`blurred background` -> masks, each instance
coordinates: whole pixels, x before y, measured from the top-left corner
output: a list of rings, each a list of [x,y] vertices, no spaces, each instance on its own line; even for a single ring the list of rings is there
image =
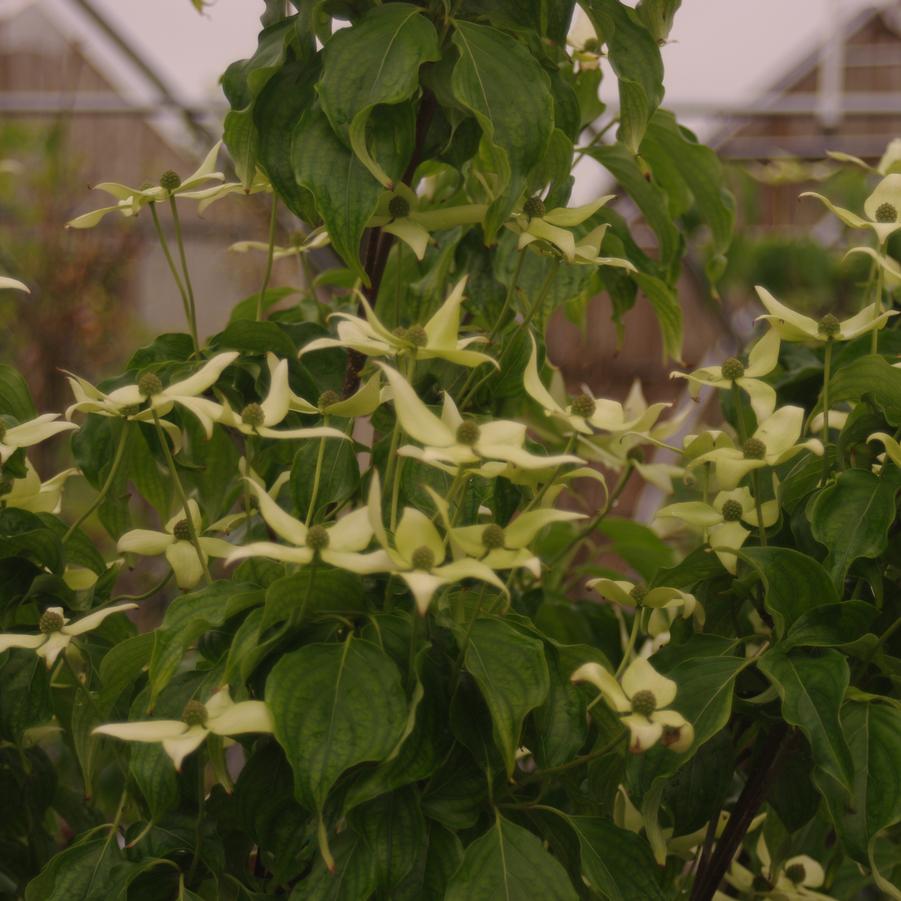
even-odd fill
[[[0,358],[23,369],[41,409],[62,410],[69,400],[60,367],[93,378],[112,372],[152,333],[183,328],[181,307],[147,214],[131,219],[111,215],[92,230],[65,230],[64,223],[79,213],[108,204],[108,196],[89,188],[104,179],[140,186],[170,168],[187,175],[219,135],[226,106],[217,80],[228,64],[254,52],[263,0],[216,0],[199,15],[189,0],[0,0],[0,270],[33,286],[31,296],[0,291]],[[825,160],[826,150],[841,150],[875,163],[890,140],[901,134],[901,2],[849,0],[683,0],[664,57],[667,91],[664,106],[717,150],[727,165],[738,208],[738,226],[718,299],[710,294],[700,253],[688,255],[679,289],[686,320],[685,366],[693,367],[730,355],[750,337],[756,313],[752,285],[764,282],[778,297],[812,313],[852,309],[852,296],[866,276],[866,261],[841,263],[842,228],[815,200],[797,200],[801,190],[817,189],[854,210],[869,191],[866,172]],[[611,326],[610,300],[602,296],[588,302],[583,323],[570,323],[562,313],[550,326],[550,349],[572,388],[584,381],[597,393],[622,397],[637,374],[651,398],[674,397],[650,304],[639,302],[624,318],[624,339]],[[222,327],[235,303],[260,288],[263,256],[228,252],[234,240],[265,240],[270,200],[237,195],[211,207],[201,218],[192,204],[181,206],[193,280],[199,287],[200,329],[206,335]],[[616,189],[600,166],[586,159],[577,167],[576,202]],[[638,241],[653,252],[654,236],[626,201],[619,203]],[[688,211],[683,220],[695,247],[702,248],[707,238]],[[284,263],[271,284],[297,283],[298,273]],[[285,243],[298,222],[283,221],[278,243]]]

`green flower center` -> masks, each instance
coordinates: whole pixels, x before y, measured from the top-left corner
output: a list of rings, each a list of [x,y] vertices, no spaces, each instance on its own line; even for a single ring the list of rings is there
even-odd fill
[[[772,883],[763,876],[758,875],[753,878],[752,885],[752,890],[759,892],[770,892],[774,887]]]
[[[433,568],[435,562],[435,554],[431,549],[425,546],[419,546],[413,553],[411,557],[412,568],[416,570],[429,571]]]
[[[141,404],[130,404],[132,405],[127,405],[121,408],[120,414],[125,417],[129,417],[135,415],[141,411]]]
[[[394,219],[404,218],[410,214],[410,205],[407,199],[401,196],[397,195],[391,198],[388,209],[390,216]]]
[[[158,376],[155,373],[149,372],[142,374],[137,383],[139,393],[144,397],[151,397],[162,392],[163,386]]]
[[[631,699],[632,712],[648,718],[656,710],[656,699],[653,693],[648,690],[641,690],[634,695]]]
[[[833,338],[838,335],[841,329],[841,323],[832,313],[824,315],[817,325],[817,331],[820,336],[828,338]]]
[[[241,413],[241,421],[245,424],[254,428],[261,426],[264,422],[265,418],[265,414],[260,404],[253,402],[244,407]]]
[[[317,405],[320,409],[331,406],[341,401],[341,397],[336,391],[329,389],[321,393],[319,397]]]
[[[50,634],[58,632],[64,627],[64,618],[58,613],[54,611],[48,610],[41,615],[38,625],[39,631],[44,634]]]
[[[170,192],[176,190],[182,183],[179,175],[174,170],[168,170],[160,176],[159,184],[163,189]]]
[[[630,597],[638,604],[642,603],[648,592],[647,588],[641,585],[635,585],[629,592]]]
[[[544,216],[546,212],[546,208],[542,198],[535,196],[526,200],[523,207],[523,211],[529,219],[536,218],[540,218]]]
[[[721,372],[722,378],[730,381],[734,381],[743,377],[745,370],[743,365],[740,360],[734,357],[730,357],[721,365]]]
[[[599,42],[597,38],[593,37],[589,37],[583,42],[582,50],[585,52],[596,53],[599,49]]]
[[[488,550],[493,550],[503,548],[505,543],[505,533],[503,528],[494,522],[484,527],[481,536],[481,540],[484,547]]]
[[[876,221],[880,223],[893,223],[897,221],[898,215],[896,207],[892,204],[888,202],[884,202],[876,208],[875,217]]]
[[[627,460],[641,464],[645,462],[646,456],[642,447],[637,446],[630,449],[629,450],[626,455]]]
[[[190,727],[199,726],[205,726],[207,722],[208,716],[207,708],[202,702],[195,700],[190,700],[184,707],[181,718],[184,723]]]
[[[392,330],[392,334],[399,339],[404,341],[408,340],[408,328],[401,326],[397,326]]]
[[[806,877],[806,871],[804,865],[800,863],[795,863],[785,869],[785,876],[793,883],[797,885],[802,883]]]
[[[744,458],[747,459],[760,460],[764,459],[766,452],[766,446],[762,440],[755,438],[750,438],[744,444],[742,449]]]
[[[584,418],[588,418],[592,416],[596,409],[596,403],[593,397],[586,394],[581,394],[573,397],[571,404],[571,412],[575,415]]]
[[[315,552],[319,552],[329,547],[330,538],[327,529],[321,525],[314,525],[308,530],[306,538],[306,546],[311,550]]]
[[[456,439],[459,444],[471,447],[477,443],[480,437],[480,428],[476,423],[470,420],[466,420],[459,425],[456,432]]]
[[[743,508],[740,502],[733,499],[729,499],[724,503],[721,511],[724,521],[729,522],[734,522],[741,519],[743,512]]]
[[[416,347],[425,347],[428,343],[428,336],[423,326],[417,324],[410,327],[406,330],[405,340]]]
[[[191,528],[187,519],[182,518],[174,525],[172,533],[177,540],[187,541],[191,541]]]

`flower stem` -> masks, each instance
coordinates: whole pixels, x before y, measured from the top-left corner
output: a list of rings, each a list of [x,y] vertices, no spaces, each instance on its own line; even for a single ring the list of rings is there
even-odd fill
[[[122,428],[109,472],[95,499],[91,504],[66,531],[62,539],[64,544],[74,533],[94,512],[101,504],[108,494],[113,484],[124,456],[130,431],[127,421],[123,421]]]
[[[315,468],[314,473],[314,477],[310,500],[307,511],[306,519],[306,523],[308,527],[312,524],[318,492],[320,484],[324,457],[326,439],[324,436],[320,438]],[[323,427],[327,427],[329,419],[327,413],[323,418]]]
[[[600,748],[583,755],[574,758],[566,763],[533,772],[521,780],[519,784],[525,784],[540,780],[550,775],[555,775],[592,762],[616,749],[628,732],[621,732]]]
[[[273,191],[272,200],[272,206],[269,227],[267,255],[265,273],[258,297],[256,311],[256,320],[260,321],[262,317],[264,297],[270,281],[273,267],[275,237],[278,221],[278,195]]]
[[[182,300],[187,326],[192,328],[192,322],[189,299],[183,282],[180,276],[168,246],[168,242],[162,229],[155,203],[150,203],[151,215],[161,248]],[[198,341],[192,329],[192,335],[195,354],[198,350]]]
[[[833,343],[833,339],[829,338],[826,342],[824,352],[823,387],[823,411],[824,419],[822,433],[822,440],[824,447],[824,451],[828,447],[829,437],[829,390],[831,374],[831,363]],[[873,336],[875,339],[876,330],[874,330]]]
[[[186,494],[178,474],[175,462],[168,444],[168,440],[162,428],[157,412],[151,408],[155,427],[175,488],[184,512],[190,540],[201,564],[207,582],[213,582],[206,558],[202,550],[192,517]]]
[[[186,294],[189,325],[195,348],[195,353],[199,353],[199,344],[196,319],[196,309],[193,289],[188,268],[180,220],[175,197],[170,195],[169,201],[173,219],[175,234]]]
[[[523,510],[523,512],[527,512],[540,504],[549,489],[555,482],[561,471],[566,464],[562,463],[557,466],[548,480],[529,502]],[[575,431],[570,437],[562,452],[565,456],[572,451],[577,437]]]
[[[629,661],[637,640],[641,615],[641,606],[636,606],[629,638],[626,646],[623,652],[623,656],[613,676],[618,679],[626,667]]]
[[[876,285],[875,300],[876,308],[875,312],[877,317],[882,313],[882,299],[884,280],[884,273],[881,265],[873,261],[876,268]],[[871,353],[875,354],[878,353],[878,340],[879,328],[874,328],[871,333]]]

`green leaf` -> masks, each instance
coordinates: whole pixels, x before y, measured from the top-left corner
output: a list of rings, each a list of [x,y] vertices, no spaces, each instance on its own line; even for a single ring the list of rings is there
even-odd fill
[[[853,776],[850,801],[828,781],[819,780],[844,849],[858,863],[870,866],[873,842],[878,833],[901,821],[901,775],[898,764],[901,753],[901,712],[894,705],[873,702],[846,704],[842,712],[842,727],[847,739],[853,766]]]
[[[379,889],[389,895],[393,892],[413,868],[425,847],[425,822],[420,809],[418,791],[411,786],[384,794],[356,809],[350,818],[352,826],[366,841],[375,870]]]
[[[127,687],[134,686],[149,663],[155,639],[153,631],[132,636],[132,637],[118,643],[105,654],[99,668],[99,680],[101,687],[99,702],[102,709],[107,710],[111,707]]]
[[[480,618],[473,623],[465,655],[465,667],[477,682],[491,714],[495,741],[503,756],[508,776],[512,776],[524,718],[529,712],[543,703],[549,692],[549,675],[542,642],[525,635],[498,618]]]
[[[664,362],[673,359],[681,361],[683,338],[683,316],[676,292],[661,279],[638,271],[631,276],[647,298],[654,310],[661,331]]]
[[[255,292],[237,303],[232,309],[229,318],[229,324],[242,320],[256,320],[256,312],[260,297],[259,290]],[[263,295],[261,308],[264,312],[285,298],[297,292],[297,288],[287,287],[268,288]]]
[[[436,822],[430,822],[428,848],[422,890],[423,901],[444,901],[448,883],[463,860],[463,847],[457,835]]]
[[[800,728],[809,742],[816,765],[850,792],[853,775],[852,759],[839,722],[839,713],[850,678],[847,660],[840,652],[827,649],[812,657],[798,651],[784,652],[778,645],[765,653],[758,661],[758,667],[776,688],[782,700],[782,713],[786,722]]]
[[[373,108],[379,104],[394,105],[410,99],[419,88],[419,68],[423,63],[440,59],[437,32],[422,8],[406,3],[390,3],[371,10],[352,26],[336,32],[323,51],[323,76],[318,88],[321,105],[337,135],[353,150],[359,160],[384,187],[392,188],[391,180],[377,160],[372,157],[366,144],[366,126]]]
[[[368,277],[360,261],[359,246],[363,232],[376,209],[383,189],[380,184],[335,134],[319,105],[306,110],[295,130],[292,145],[292,160],[296,181],[313,195],[317,209],[327,228],[334,248],[348,266],[368,285]],[[391,179],[399,178],[412,150],[414,124],[411,109],[407,104],[386,108],[370,121],[370,146]]]
[[[675,555],[671,546],[664,541],[650,528],[642,523],[621,517],[609,516],[600,525],[598,531],[611,541],[611,551],[621,558],[647,582],[651,581],[660,570],[674,565]]]
[[[346,570],[308,566],[296,572],[275,580],[266,590],[264,614],[260,627],[261,634],[276,623],[291,619],[297,626],[312,617],[326,612],[352,616],[365,611],[365,598],[362,583],[359,576]]]
[[[495,825],[467,847],[461,864],[448,885],[445,901],[564,901],[574,901],[578,897],[562,865],[546,851],[539,838],[527,830],[496,814]]]
[[[675,14],[681,5],[682,0],[639,0],[636,9],[637,14],[654,39],[659,44],[664,44],[671,30]]]
[[[37,877],[27,885],[24,898],[28,901],[87,901],[108,896],[115,898],[111,891],[114,884],[114,868],[124,859],[113,836],[101,835],[77,843],[53,856]]]
[[[573,670],[562,663],[555,649],[549,647],[548,654],[554,662],[549,667],[549,690],[546,700],[531,714],[532,726],[527,744],[541,768],[555,767],[573,758],[585,742],[587,735],[584,694],[568,679]]]
[[[308,59],[287,61],[271,78],[256,100],[253,111],[253,117],[258,135],[258,162],[269,178],[274,190],[289,209],[302,220],[311,223],[316,222],[317,216],[312,196],[296,182],[292,158],[292,146],[294,130],[303,113],[314,104],[315,86],[319,74],[320,58],[316,56]]]
[[[497,179],[494,200],[489,209],[483,226],[486,242],[492,244],[499,228],[509,215],[524,189],[529,172],[541,161],[554,125],[553,101],[548,77],[528,50],[511,37],[495,28],[458,20],[452,37],[460,55],[452,74],[451,84],[454,98],[475,116],[482,130],[482,150],[495,164]]]
[[[43,659],[30,650],[13,649],[7,652],[6,660],[0,667],[0,736],[21,746],[24,731],[30,727],[44,724],[50,720],[52,713],[48,671]]]
[[[280,357],[292,359],[296,356],[297,350],[287,333],[274,322],[268,321],[254,321],[239,319],[228,324],[224,331],[215,336],[214,342],[216,349],[232,349],[247,353],[255,354],[274,353]]]
[[[830,379],[829,396],[831,406],[847,401],[857,401],[868,399],[883,412],[887,421],[894,427],[901,426],[901,370],[890,365],[881,355],[868,355],[859,358],[837,369]]]
[[[660,882],[660,870],[646,841],[636,834],[617,827],[613,822],[598,817],[580,816],[566,816],[565,820],[572,828],[578,838],[581,854],[581,872],[593,889],[612,901],[665,901],[666,897]]]
[[[658,45],[636,13],[619,0],[590,0],[584,6],[595,27],[599,38],[607,47],[607,56],[618,80],[620,104],[620,124],[618,136],[633,154],[638,153],[648,122],[663,98],[663,65]]]
[[[839,599],[832,582],[823,567],[812,558],[796,550],[776,547],[754,547],[745,549],[739,553],[759,574],[765,587],[764,605],[774,618],[780,637],[805,612],[817,606],[837,603]]]
[[[186,651],[202,634],[223,624],[232,616],[263,601],[263,591],[257,587],[226,581],[217,581],[206,587],[175,599],[167,609],[162,625],[156,632],[149,672],[151,689],[151,705],[155,702],[161,691],[176,673]]]
[[[284,656],[275,666],[267,679],[265,695],[275,722],[275,733],[286,754],[294,772],[296,793],[300,802],[321,812],[328,793],[340,775],[360,762],[384,760],[399,740],[407,718],[407,705],[398,670],[390,658],[376,646],[349,635],[343,644],[311,644]]]
[[[349,441],[322,439],[325,443],[325,451],[323,457],[313,518],[329,504],[339,504],[353,497],[360,485],[359,465],[353,443]],[[320,440],[303,442],[297,452],[292,463],[290,486],[295,507],[301,517],[305,519],[312,495],[316,466],[320,450]]]
[[[888,466],[880,478],[871,472],[859,469],[848,470],[839,474],[835,482],[819,492],[807,510],[814,537],[829,550],[825,563],[837,590],[841,591],[848,569],[853,562],[861,557],[876,558],[884,552],[888,542],[888,534],[896,519],[895,499],[901,482],[898,469]]]
[[[799,646],[841,646],[855,641],[866,633],[878,613],[872,604],[861,601],[850,600],[814,608],[805,612],[793,623],[781,645],[784,650]]]
[[[133,481],[141,495],[155,509],[162,519],[168,518],[170,499],[170,484],[153,454],[143,430],[135,428],[128,440],[125,463],[127,474]]]
[[[0,412],[13,416],[20,422],[28,421],[37,415],[27,384],[21,374],[14,368],[6,364],[0,364]]]
[[[713,255],[723,255],[731,244],[735,218],[734,199],[726,187],[722,164],[716,153],[708,147],[698,142],[692,133],[678,124],[672,113],[658,109],[651,119],[640,152],[654,169],[655,161],[673,167],[693,197],[697,213],[710,229]]]
[[[336,873],[331,873],[321,858],[317,859],[310,874],[297,883],[290,896],[290,901],[358,901],[370,898],[377,887],[377,879],[371,850],[364,839],[351,829],[346,829],[332,845],[335,861]]]

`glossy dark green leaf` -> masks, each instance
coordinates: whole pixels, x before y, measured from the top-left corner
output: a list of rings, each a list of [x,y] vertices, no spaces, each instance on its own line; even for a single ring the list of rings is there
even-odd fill
[[[889,532],[896,519],[895,499],[901,484],[901,476],[895,467],[887,467],[881,478],[868,471],[859,469],[848,470],[839,474],[835,482],[818,493],[807,510],[814,537],[829,550],[825,563],[837,589],[841,591],[849,566],[860,557],[875,558],[885,551]]]
[[[592,887],[611,901],[662,901],[666,898],[660,880],[660,873],[647,842],[637,834],[621,829],[612,822],[598,817],[580,816],[566,816],[566,821],[577,835],[581,851],[581,872]]]
[[[794,622],[780,646],[785,650],[797,646],[815,646],[828,647],[849,644],[864,635],[876,617],[878,611],[873,605],[862,601],[851,600],[817,607],[807,611]]]
[[[664,360],[681,360],[683,338],[683,316],[676,292],[661,279],[651,275],[639,272],[632,276],[653,308],[661,331]]]
[[[451,85],[455,99],[476,117],[483,132],[482,145],[495,163],[498,181],[495,190],[495,197],[483,225],[486,241],[492,244],[499,228],[513,208],[523,190],[528,173],[542,158],[553,128],[553,104],[548,77],[528,50],[508,35],[492,27],[464,21],[457,21],[452,39],[460,55],[453,72]],[[520,89],[522,85],[528,85],[527,92]]]
[[[830,381],[829,398],[831,406],[847,401],[857,402],[865,398],[871,400],[874,405],[881,410],[890,424],[895,427],[901,426],[901,370],[892,366],[880,355],[867,355],[854,360],[835,371]]]
[[[265,606],[260,627],[262,632],[277,622],[291,620],[297,625],[312,617],[325,613],[352,615],[365,611],[365,597],[360,577],[348,571],[321,566],[315,567],[309,566],[275,581],[266,589]]]
[[[375,106],[397,104],[412,97],[419,87],[419,68],[424,62],[439,60],[438,37],[432,22],[425,16],[422,8],[406,3],[391,3],[375,7],[351,27],[339,30],[326,45],[323,52],[323,76],[318,88],[321,105],[335,132],[377,180],[387,186],[390,181],[379,161],[370,154],[366,139],[366,125]]]
[[[637,14],[658,44],[664,44],[672,28],[674,17],[683,0],[639,0],[636,9]]]
[[[549,676],[542,643],[518,631],[501,619],[483,618],[473,622],[465,655],[465,667],[477,683],[490,711],[494,729],[495,740],[504,760],[508,776],[512,775],[524,718],[531,711],[543,703],[549,691]]]
[[[28,421],[37,415],[27,384],[21,374],[14,368],[6,364],[0,364],[0,413],[11,415],[21,422]]]
[[[901,711],[892,704],[876,702],[866,703],[847,703],[842,713],[842,727],[848,743],[853,769],[850,801],[827,781],[820,780],[830,812],[845,850],[858,863],[869,866],[875,835],[901,820],[901,773],[897,764],[901,755]]]
[[[382,190],[381,185],[335,134],[327,118],[318,105],[305,111],[295,130],[292,145],[292,159],[296,181],[313,195],[317,209],[327,228],[333,245],[348,267],[368,283],[368,277],[360,261],[359,246],[363,232],[376,209]],[[392,179],[399,178],[412,151],[414,124],[411,109],[404,104],[393,107],[387,107],[371,120],[369,144],[372,153]]]
[[[237,303],[233,308],[229,316],[229,323],[241,320],[256,320],[257,306],[260,302],[259,290],[255,292]],[[264,312],[284,299],[296,293],[296,288],[286,287],[268,288],[263,294],[261,309]]]
[[[618,80],[620,105],[618,137],[634,155],[638,152],[649,121],[663,98],[663,66],[658,45],[633,9],[618,0],[590,0],[584,7],[594,24],[600,41],[606,45],[608,58]]]
[[[320,449],[320,441],[324,441],[314,517],[330,504],[342,503],[350,498],[357,492],[360,482],[359,464],[353,444],[349,441],[329,439],[320,440],[303,442],[297,452],[292,465],[290,486],[295,507],[301,519],[305,520],[310,503]]]
[[[275,721],[275,733],[294,771],[296,795],[305,805],[320,811],[331,788],[342,773],[361,762],[383,760],[396,745],[407,719],[407,705],[398,670],[390,658],[377,646],[349,636],[342,644],[310,644],[281,658],[267,678],[266,697]]]
[[[846,657],[834,650],[825,650],[811,657],[799,651],[784,652],[777,646],[765,653],[758,662],[758,667],[776,688],[782,701],[783,718],[789,723],[800,728],[809,742],[816,765],[850,791],[853,778],[853,766],[851,756],[839,722],[839,713],[849,681],[849,671]]]
[[[290,901],[355,901],[371,897],[377,886],[377,878],[373,858],[369,847],[364,839],[351,829],[346,829],[332,845],[335,861],[335,872],[331,874],[321,858],[317,858],[309,875],[298,882],[290,896]]]
[[[462,862],[448,885],[445,901],[555,901],[574,901],[578,897],[562,865],[546,851],[538,837],[531,832],[497,815],[494,825],[466,848]]]
[[[752,565],[760,575],[765,588],[764,604],[774,618],[780,635],[784,635],[788,628],[805,612],[817,606],[837,603],[839,599],[828,574],[816,560],[796,550],[776,547],[754,547],[744,549],[740,556]]]

